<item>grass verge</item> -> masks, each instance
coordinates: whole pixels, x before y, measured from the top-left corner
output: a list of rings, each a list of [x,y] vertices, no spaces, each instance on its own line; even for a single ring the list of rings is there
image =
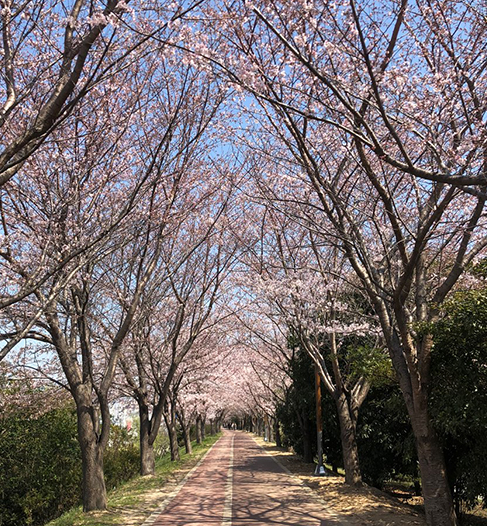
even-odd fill
[[[184,477],[218,439],[220,435],[206,437],[202,444],[193,444],[193,453],[188,455],[182,451],[180,461],[171,462],[169,454],[156,461],[156,476],[146,477],[137,476],[108,493],[108,506],[105,512],[97,512],[83,513],[81,506],[72,509],[58,518],[50,522],[45,526],[140,526],[151,513],[159,507],[169,493]]]

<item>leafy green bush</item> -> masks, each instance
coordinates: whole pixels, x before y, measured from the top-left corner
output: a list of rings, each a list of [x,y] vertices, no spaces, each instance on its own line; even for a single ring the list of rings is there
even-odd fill
[[[361,466],[362,475],[365,482],[381,489],[387,480],[401,479],[405,476],[411,479],[411,484],[418,476],[417,459],[412,431],[404,401],[396,381],[391,379],[389,383],[385,383],[372,387],[361,409],[357,429],[357,437]]]
[[[285,447],[290,447],[307,462],[312,462],[317,450],[316,437],[316,414],[314,376],[314,365],[312,360],[306,352],[297,351],[291,362],[290,372],[292,383],[285,395],[285,402],[278,407],[277,414],[283,433],[282,442]],[[343,463],[341,450],[339,429],[335,403],[323,388],[322,402],[323,406],[323,450],[327,461],[335,467],[342,467]]]
[[[70,408],[62,408],[50,411],[36,418],[28,418],[20,410],[0,420],[0,522],[1,526],[40,525],[59,515],[79,502],[81,495],[81,460],[77,437],[75,412]]]
[[[82,482],[81,454],[77,438],[76,410],[69,406],[52,410],[36,417],[26,414],[21,409],[13,410],[11,406],[8,415],[0,419],[0,526],[39,526],[59,516],[67,510],[81,502]],[[138,449],[129,433],[120,427],[112,426],[109,446],[105,453],[105,477],[107,489],[112,489],[137,474],[139,467],[139,454]]]
[[[139,449],[135,443],[130,433],[125,429],[118,426],[112,426],[110,434],[110,442],[105,452],[104,459],[104,471],[107,490],[113,489],[121,483],[126,481],[138,474],[140,467],[140,462]]]
[[[487,413],[485,409],[487,405],[487,290],[458,293],[443,309],[444,317],[433,327],[434,345],[432,356],[432,374],[433,382],[430,400],[430,407],[436,429],[443,444],[450,483],[458,509],[476,505],[480,499],[487,503]]]

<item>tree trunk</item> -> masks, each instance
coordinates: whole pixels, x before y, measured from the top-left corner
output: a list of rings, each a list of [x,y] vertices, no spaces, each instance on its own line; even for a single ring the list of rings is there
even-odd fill
[[[140,471],[142,476],[155,475],[155,457],[153,445],[150,440],[150,435],[151,425],[149,417],[149,411],[146,405],[139,403],[140,431],[139,441],[140,445]]]
[[[174,411],[171,407],[171,411],[164,411],[164,418],[166,425],[169,437],[170,447],[171,461],[180,460],[178,440],[177,441],[177,436],[176,421]]]
[[[412,369],[405,364],[403,356],[406,354],[413,354],[411,350],[407,353],[404,350],[403,343],[408,341],[407,330],[404,326],[401,333],[402,341],[398,339],[392,341],[389,350],[397,375],[411,422],[413,432],[415,439],[422,485],[427,526],[459,526],[453,503],[443,452],[432,424],[428,409],[428,370],[423,362],[423,375],[417,370]],[[423,341],[421,352],[423,360],[427,360],[427,356],[432,344],[432,338]]]
[[[202,420],[200,415],[197,415],[196,420],[196,425],[195,423],[196,431],[196,440],[197,444],[201,444],[203,439],[202,434],[201,424]]]
[[[340,432],[345,474],[345,483],[355,486],[360,486],[362,483],[359,461],[356,433],[356,422],[352,414],[346,394],[342,392],[335,399],[337,409],[340,428]]]
[[[201,423],[201,434],[203,441],[206,437],[206,432],[205,425],[206,419],[204,416],[201,420],[200,425]]]
[[[154,446],[146,438],[141,436],[140,439],[140,453],[141,471],[141,475],[144,476],[155,475],[155,459]]]
[[[170,446],[171,460],[173,461],[180,460],[178,440],[177,439],[177,432],[175,424],[171,421],[168,426],[168,431],[170,442]]]
[[[192,447],[190,433],[190,429],[189,425],[188,425],[181,423],[181,425],[183,436],[185,446],[185,450],[187,454],[191,454],[192,452]]]
[[[210,419],[210,435],[214,435],[215,433],[214,420],[212,419]]]
[[[279,422],[277,418],[276,418],[274,422],[275,430],[275,438],[276,446],[278,447],[282,447],[282,443],[280,429]]]
[[[90,403],[77,405],[78,427],[78,435],[82,458],[83,486],[83,511],[87,512],[99,510],[105,510],[107,505],[107,498],[103,467],[103,450],[97,441],[97,435],[93,426],[94,421],[92,417],[93,408]]]
[[[427,397],[425,393],[414,393],[415,402],[414,407],[408,407],[416,443],[423,491],[426,519],[429,526],[457,526],[458,522],[453,505],[453,500],[448,481],[443,453],[436,434],[432,426],[427,406]]]
[[[264,419],[263,427],[264,429],[264,440],[268,442],[270,442],[271,438],[270,437],[270,428],[268,416],[269,415],[265,414]]]

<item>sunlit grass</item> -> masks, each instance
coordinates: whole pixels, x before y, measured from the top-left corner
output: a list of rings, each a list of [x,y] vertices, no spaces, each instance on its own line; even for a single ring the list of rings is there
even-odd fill
[[[132,526],[140,525],[144,520],[160,503],[147,504],[144,500],[144,495],[161,488],[178,469],[190,469],[218,439],[220,435],[206,437],[202,444],[193,443],[193,453],[189,456],[180,449],[181,459],[175,462],[171,462],[169,453],[156,460],[156,474],[152,477],[144,477],[138,476],[122,484],[108,493],[108,507],[106,512],[83,513],[81,506],[72,509],[53,521],[49,522],[46,526],[109,526],[126,524]],[[132,510],[140,513],[140,520],[128,522],[127,518]]]

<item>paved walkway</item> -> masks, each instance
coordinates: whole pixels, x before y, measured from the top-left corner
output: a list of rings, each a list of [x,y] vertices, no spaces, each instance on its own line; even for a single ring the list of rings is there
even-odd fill
[[[252,526],[263,525],[296,526],[337,526],[341,524],[324,506],[312,492],[297,479],[288,473],[247,434],[241,432],[225,430],[223,436],[196,467],[176,494],[170,497],[161,510],[152,515],[143,526]]]

